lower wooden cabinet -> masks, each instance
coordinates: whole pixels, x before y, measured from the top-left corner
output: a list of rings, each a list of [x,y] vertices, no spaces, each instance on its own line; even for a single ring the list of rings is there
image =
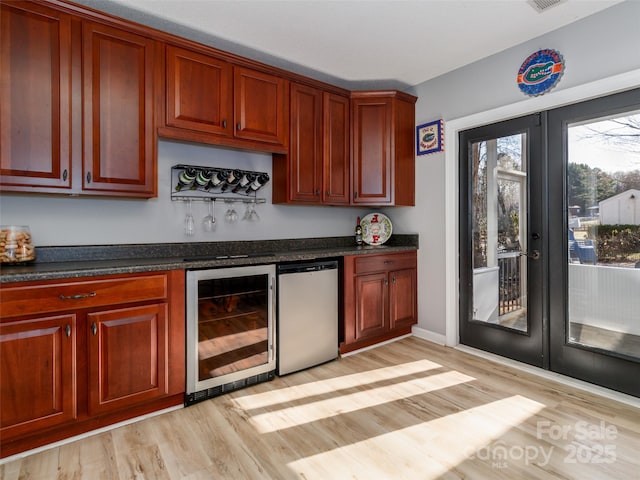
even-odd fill
[[[417,253],[412,251],[395,253],[348,256],[344,258],[344,296],[343,327],[339,352],[344,353],[361,348],[411,332],[411,326],[417,322]]]
[[[2,440],[15,437],[73,421],[77,417],[76,386],[76,314],[65,314],[12,321],[3,321],[0,325],[0,420]]]
[[[3,308],[0,320],[0,453],[2,457],[183,402],[185,375],[184,271],[112,276],[57,282],[35,282],[8,285],[0,290]]]

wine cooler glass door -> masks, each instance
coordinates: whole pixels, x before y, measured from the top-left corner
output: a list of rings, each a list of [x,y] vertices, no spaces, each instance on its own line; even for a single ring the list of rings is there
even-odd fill
[[[187,356],[187,392],[191,393],[244,379],[254,375],[275,370],[273,314],[274,309],[275,269],[274,265],[268,265],[187,272]]]

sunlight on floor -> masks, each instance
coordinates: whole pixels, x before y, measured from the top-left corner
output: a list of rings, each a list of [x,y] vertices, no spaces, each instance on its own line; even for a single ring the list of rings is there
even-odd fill
[[[475,380],[474,378],[455,371],[451,371],[437,374],[393,383],[394,389],[389,389],[387,385],[371,388],[365,388],[354,393],[344,394],[337,394],[333,397],[298,405],[275,409],[268,409],[267,412],[251,416],[250,421],[260,433],[272,432],[312,422],[342,414],[356,411],[420,395],[425,393],[450,387]]]
[[[435,479],[473,457],[476,452],[488,445],[542,410],[546,406],[522,396],[516,395],[419,424],[400,429],[348,445],[290,462],[287,466],[298,476],[312,475],[316,478],[408,478]],[[472,436],[466,435],[468,431],[483,432]]]
[[[398,377],[418,374],[442,367],[438,364],[427,360],[414,361],[359,373],[328,378],[326,380],[310,382],[266,392],[235,397],[234,401],[242,408],[248,410],[280,404],[290,405],[294,401],[309,397],[335,392],[339,390],[358,387],[370,384],[373,377],[377,381],[391,380]]]

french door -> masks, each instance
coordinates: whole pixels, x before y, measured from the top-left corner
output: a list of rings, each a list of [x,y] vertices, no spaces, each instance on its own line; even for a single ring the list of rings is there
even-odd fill
[[[550,270],[549,281],[550,319],[550,368],[554,371],[640,397],[640,88],[630,91],[553,110],[548,114],[549,162],[549,263],[558,267]]]
[[[544,366],[543,333],[545,326],[543,276],[545,263],[542,180],[545,166],[542,144],[542,113],[460,132],[460,149],[460,342],[465,344],[537,366]]]
[[[622,93],[466,131],[460,132],[460,342],[468,345],[636,396],[640,393],[640,88]]]

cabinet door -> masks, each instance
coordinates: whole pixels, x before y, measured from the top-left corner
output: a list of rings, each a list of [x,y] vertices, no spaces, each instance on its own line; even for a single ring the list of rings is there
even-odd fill
[[[390,204],[392,200],[391,158],[392,112],[392,100],[388,98],[363,98],[352,99],[353,157],[353,204],[378,205]]]
[[[313,88],[296,84],[291,84],[291,113],[290,152],[289,159],[290,165],[289,176],[290,200],[295,202],[320,203],[322,198],[321,194],[322,184],[322,156],[323,152],[322,137],[322,92]]]
[[[323,203],[335,205],[349,204],[350,198],[350,125],[349,121],[350,105],[348,98],[333,94],[324,93],[324,117],[323,132],[324,143],[323,198]]]
[[[189,129],[212,134],[229,136],[232,131],[233,115],[232,78],[232,68],[229,63],[209,56],[167,45],[166,57],[167,61],[166,68],[167,73],[166,84],[166,124],[170,126]]]
[[[243,139],[283,145],[287,145],[289,109],[288,82],[281,78],[268,74],[241,67],[234,67],[234,101],[235,137]]]
[[[83,82],[84,118],[83,191],[104,195],[112,195],[150,197],[155,196],[156,184],[155,158],[154,99],[154,63],[156,55],[156,43],[150,39],[96,23],[84,22],[83,27]]]
[[[73,420],[76,416],[76,386],[75,367],[76,315],[60,315],[0,324],[0,414],[0,437],[6,439],[64,423]]]
[[[356,305],[355,320],[356,324],[355,335],[355,340],[360,340],[384,334],[388,331],[388,282],[386,273],[380,273],[376,274],[362,275],[355,277],[355,297]]]
[[[167,394],[167,381],[168,357],[166,348],[167,342],[167,303],[127,308],[87,314],[89,369],[89,414],[94,415],[117,409],[162,396]]]
[[[72,153],[70,129],[71,95],[71,21],[68,15],[28,2],[0,3],[0,183],[6,191],[47,191],[71,188],[71,157]]]
[[[389,272],[390,281],[389,289],[390,329],[408,327],[417,322],[417,276],[416,269],[405,269]]]

